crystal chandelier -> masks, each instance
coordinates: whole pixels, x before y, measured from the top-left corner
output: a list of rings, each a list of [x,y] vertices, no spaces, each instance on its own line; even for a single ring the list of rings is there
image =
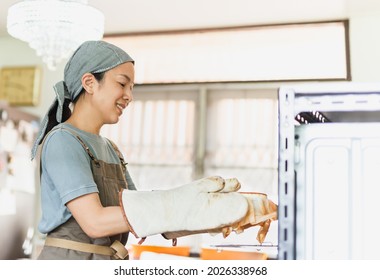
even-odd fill
[[[102,39],[104,31],[104,17],[102,13],[96,9],[87,5],[88,0],[24,0],[13,5],[8,9],[7,25],[8,33],[12,36],[23,41],[28,42],[30,47],[36,50],[37,55],[42,57],[49,69],[54,70],[61,60],[69,57],[76,48],[83,42],[89,40],[98,40]]]

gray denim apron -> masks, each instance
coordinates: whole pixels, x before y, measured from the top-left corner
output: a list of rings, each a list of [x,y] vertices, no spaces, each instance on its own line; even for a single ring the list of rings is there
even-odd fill
[[[55,229],[47,235],[46,241],[51,240],[59,241],[64,239],[62,244],[56,245],[46,242],[38,258],[40,260],[54,259],[65,260],[101,260],[124,259],[128,259],[128,252],[124,247],[128,238],[128,233],[119,234],[114,236],[99,238],[90,238],[81,228],[75,219],[72,216],[68,221]],[[75,132],[70,130],[76,137],[82,145],[91,159],[91,167],[94,179],[99,191],[100,201],[104,207],[111,206],[119,206],[119,192],[123,189],[127,188],[127,183],[125,177],[126,166],[122,155],[114,143],[110,142],[119,156],[121,164],[112,164],[96,159],[87,146]],[[121,258],[119,253],[115,255],[103,254],[99,254],[98,251],[92,252],[85,252],[89,250],[81,250],[66,249],[72,247],[63,245],[70,241],[79,242],[78,244],[86,247],[86,244],[93,244],[89,247],[99,247],[94,245],[99,245],[100,249],[106,249],[117,252],[111,247],[114,242],[122,245],[122,251],[125,250]]]

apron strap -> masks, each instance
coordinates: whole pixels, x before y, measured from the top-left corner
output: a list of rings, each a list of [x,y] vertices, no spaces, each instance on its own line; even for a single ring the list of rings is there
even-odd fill
[[[111,256],[121,260],[126,259],[128,255],[128,250],[118,240],[114,241],[111,247],[92,244],[90,244],[69,240],[58,238],[47,237],[45,242],[45,246],[57,247],[58,248],[69,249],[89,253]]]
[[[123,164],[124,169],[128,163],[126,162],[125,162],[123,154],[121,152],[115,143],[111,140],[107,138],[106,138],[110,144],[111,144],[118,156],[121,162],[122,166]]]

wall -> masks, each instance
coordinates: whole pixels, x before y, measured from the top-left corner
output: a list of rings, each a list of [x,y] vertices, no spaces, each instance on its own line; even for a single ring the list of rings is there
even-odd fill
[[[29,47],[27,43],[15,39],[11,37],[0,37],[0,68],[11,66],[32,66],[36,65],[42,68],[42,78],[40,100],[39,104],[36,106],[31,106],[19,107],[24,111],[42,118],[48,109],[55,97],[53,87],[55,83],[63,79],[63,71],[65,62],[64,62],[58,66],[56,71],[50,71],[43,63],[41,58],[36,55],[34,50]]]
[[[380,72],[379,68],[380,58],[380,12],[378,13],[358,16],[354,17],[350,20],[351,58],[351,63],[353,81],[364,82],[376,82],[380,81]]]
[[[350,18],[350,53],[352,77],[354,82],[376,82],[380,80],[380,74],[378,69],[380,64],[380,12],[368,14],[362,13]],[[43,73],[40,101],[39,105],[34,107],[22,107],[21,109],[38,116],[43,117],[48,108],[55,97],[53,86],[55,83],[63,79],[63,72],[65,61],[61,63],[55,71],[49,71],[42,62],[41,58],[36,56],[34,51],[25,43],[10,37],[0,37],[0,67],[20,65],[38,65],[42,67]],[[259,87],[263,85],[252,85]],[[273,85],[274,88],[279,85]],[[267,83],[264,87],[268,87]]]

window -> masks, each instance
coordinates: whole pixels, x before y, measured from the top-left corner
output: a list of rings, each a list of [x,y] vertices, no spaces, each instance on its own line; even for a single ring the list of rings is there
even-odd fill
[[[136,60],[136,82],[140,84],[164,84],[201,82],[262,81],[317,80],[350,80],[350,72],[348,46],[348,21],[336,21],[334,22],[304,23],[261,26],[253,26],[230,28],[176,32],[166,32],[150,34],[130,34],[109,36],[104,39],[123,48]]]
[[[277,94],[275,90],[257,90],[247,89],[243,90],[210,90],[208,98],[207,113],[207,144],[205,158],[205,175],[222,174],[228,177],[237,177],[243,185],[241,190],[248,191],[264,192],[272,196],[277,196]]]
[[[116,142],[130,164],[128,168],[133,175],[133,180],[140,190],[169,188],[187,183],[192,180],[193,160],[195,148],[194,143],[195,139],[196,91],[185,91],[179,92],[172,90],[154,90],[140,91],[136,89],[133,102],[125,111],[117,125],[105,125],[101,133]]]

